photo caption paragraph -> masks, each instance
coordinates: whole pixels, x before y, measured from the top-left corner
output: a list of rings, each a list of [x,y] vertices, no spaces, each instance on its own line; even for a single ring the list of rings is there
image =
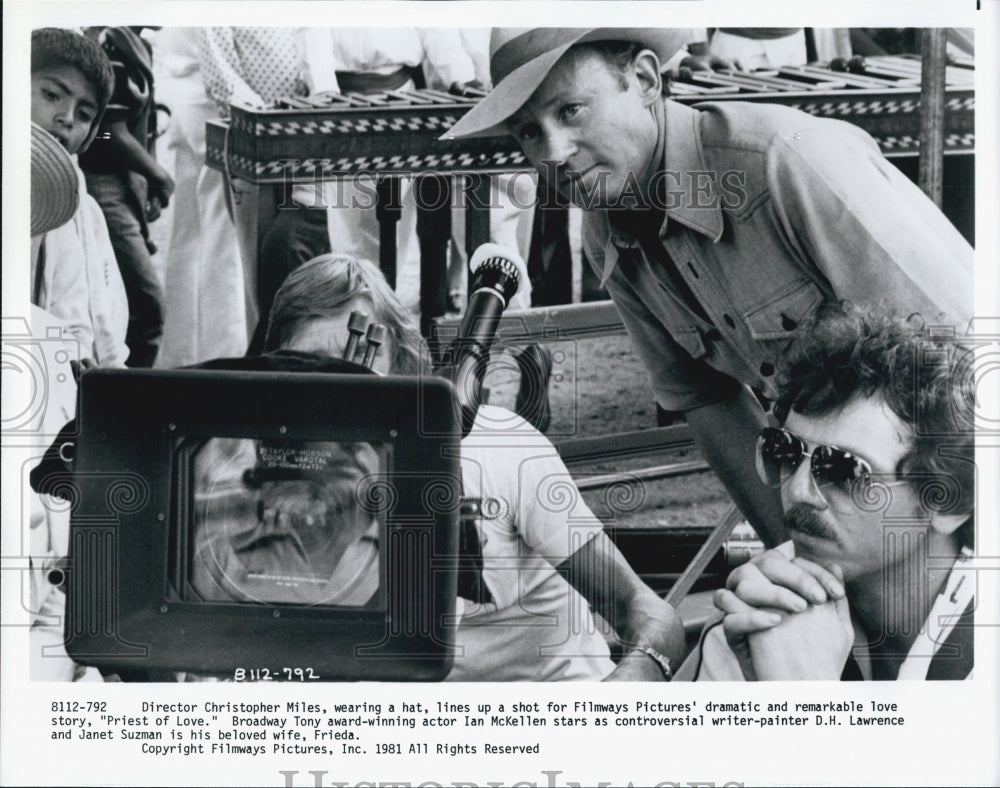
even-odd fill
[[[897,702],[820,699],[814,701],[702,700],[635,700],[618,702],[513,700],[508,702],[457,703],[450,701],[317,703],[308,701],[257,702],[235,701],[160,702],[135,699],[112,701],[51,701],[49,732],[52,745],[61,740],[121,742],[148,756],[222,755],[252,757],[295,754],[328,756],[517,755],[544,753],[544,731],[571,728],[606,729],[676,727],[726,728],[849,727],[905,727],[906,717]],[[490,743],[490,736],[501,731],[524,738],[520,744]]]

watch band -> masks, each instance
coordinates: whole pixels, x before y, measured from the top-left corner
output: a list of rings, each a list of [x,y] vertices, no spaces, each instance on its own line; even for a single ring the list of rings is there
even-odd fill
[[[628,651],[641,653],[653,660],[661,670],[665,681],[671,681],[673,677],[673,673],[668,658],[655,649],[649,646],[634,646]]]

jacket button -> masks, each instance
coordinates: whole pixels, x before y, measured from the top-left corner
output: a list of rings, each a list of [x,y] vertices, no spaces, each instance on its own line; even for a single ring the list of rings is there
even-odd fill
[[[787,331],[791,331],[795,329],[798,323],[785,314],[783,312],[781,315],[781,324],[783,329]]]
[[[732,317],[728,313],[723,315],[724,320],[728,326],[732,329],[734,329],[736,325]]]
[[[775,368],[771,363],[767,362],[763,362],[760,366],[760,372],[762,376],[769,377],[774,374]]]

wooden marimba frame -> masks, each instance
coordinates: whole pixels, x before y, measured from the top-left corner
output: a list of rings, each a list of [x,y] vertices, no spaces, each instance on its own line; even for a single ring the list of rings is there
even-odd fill
[[[533,170],[522,153],[506,138],[464,141],[460,144],[437,140],[486,93],[473,90],[461,96],[435,90],[414,90],[364,94],[352,93],[280,100],[272,107],[264,109],[232,105],[230,122],[210,121],[207,126],[207,164],[255,186],[258,246],[291,185],[342,178],[371,177],[375,179],[376,210],[380,228],[380,266],[392,286],[396,287],[396,226],[401,214],[399,178],[412,175],[418,208],[417,228],[421,254],[421,323],[425,336],[429,336],[431,319],[445,314],[448,294],[444,285],[450,236],[453,182],[462,179],[466,206],[466,248],[469,255],[489,238],[490,175]]]

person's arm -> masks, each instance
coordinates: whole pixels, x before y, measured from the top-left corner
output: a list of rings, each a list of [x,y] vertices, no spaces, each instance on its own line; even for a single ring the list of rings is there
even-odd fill
[[[223,117],[229,117],[229,104],[238,103],[264,107],[264,102],[261,96],[251,88],[242,76],[244,68],[231,27],[211,27],[199,29],[198,40],[199,65],[207,93],[216,103]]]
[[[612,626],[624,648],[624,656],[606,680],[664,680],[663,670],[656,661],[641,649],[647,646],[666,658],[674,670],[679,666],[684,653],[685,639],[683,625],[675,610],[642,581],[607,536],[602,533],[595,535],[560,565],[558,569],[588,602],[594,611]]]
[[[663,655],[673,667],[678,667],[685,647],[684,629],[674,609],[646,586],[606,535],[601,522],[585,503],[560,456],[547,438],[518,417],[507,413],[508,421],[503,432],[491,433],[477,425],[463,442],[463,460],[468,460],[489,445],[489,464],[498,470],[488,474],[489,484],[483,493],[511,503],[512,525],[525,545],[552,565],[613,629],[625,647],[648,647]],[[610,678],[637,680],[663,680],[664,673],[655,660],[643,652],[629,652]],[[491,422],[499,425],[503,410],[489,409]]]
[[[765,414],[750,390],[742,385],[731,398],[684,412],[692,434],[705,459],[721,480],[739,508],[767,546],[773,547],[787,539],[779,492],[762,484],[757,474],[755,464],[755,445],[760,430],[767,425]]]
[[[446,88],[453,85],[464,85],[476,79],[475,67],[470,56],[464,47],[458,30],[454,28],[418,28],[417,32],[424,50],[424,57],[431,70]]]
[[[146,179],[148,186],[148,199],[155,209],[167,206],[175,188],[173,178],[155,159],[144,146],[132,135],[124,121],[115,121],[106,128],[109,135],[108,144],[114,152],[119,161],[129,170],[137,173]]]
[[[298,44],[301,48],[305,72],[304,76],[311,96],[326,93],[339,94],[340,90],[336,75],[339,65],[334,53],[333,30],[327,27],[313,28],[302,28],[298,35]]]

